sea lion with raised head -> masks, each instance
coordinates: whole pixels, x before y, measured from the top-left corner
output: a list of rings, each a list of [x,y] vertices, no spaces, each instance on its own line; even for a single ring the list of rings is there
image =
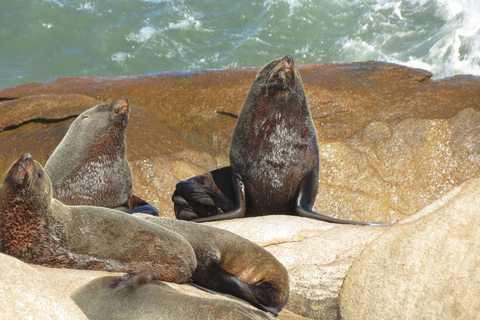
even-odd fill
[[[246,216],[256,216],[276,214],[292,214],[335,223],[362,225],[391,225],[386,223],[351,221],[331,217],[312,211],[318,188],[319,154],[317,133],[309,109],[307,99],[300,75],[292,57],[288,55],[283,58],[274,60],[265,65],[258,73],[244,103],[233,134],[230,153],[230,166],[179,182],[172,197],[177,218],[199,222],[229,219]]]
[[[128,124],[130,109],[129,99],[124,98],[109,104],[100,104],[89,109],[80,114],[70,126],[66,134],[47,161],[45,165],[45,170],[51,179],[53,188],[53,197],[68,205],[87,205],[121,209],[123,211],[133,210],[158,215],[158,210],[143,200],[133,195],[133,175],[126,157],[126,129]],[[89,190],[88,194],[82,190]]]
[[[140,269],[150,269],[157,273],[160,280],[181,283],[189,280],[196,266],[195,254],[191,245],[182,237],[170,231],[122,212],[106,208],[89,206],[67,206],[52,197],[52,186],[48,176],[40,164],[28,154],[24,154],[12,165],[0,187],[0,252],[13,256],[25,262],[51,267],[126,272],[130,272]]]
[[[71,297],[87,316],[91,320],[115,319],[119,320],[162,319],[168,320],[173,319],[251,319],[274,319],[269,314],[249,307],[240,302],[224,299],[199,297],[181,292],[157,280],[156,274],[148,270],[143,270],[127,274],[121,277],[113,276],[108,276],[95,279],[84,285],[72,293]]]
[[[147,220],[184,237],[192,246],[195,252],[197,260],[197,266],[192,276],[192,282],[200,286],[217,292],[229,294],[240,298],[262,310],[267,311],[275,315],[284,307],[287,302],[289,294],[289,277],[286,268],[268,251],[254,243],[240,236],[225,230],[199,224],[142,214],[134,214],[139,218]]]

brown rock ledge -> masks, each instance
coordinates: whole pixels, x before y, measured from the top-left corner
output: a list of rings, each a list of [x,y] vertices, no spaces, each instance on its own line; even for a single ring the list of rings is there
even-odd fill
[[[471,178],[479,177],[479,139],[480,77],[462,76],[433,81],[429,72],[386,63],[371,61],[347,64],[305,65],[300,66],[312,113],[318,132],[321,156],[320,188],[315,207],[319,212],[346,219],[353,219],[395,221],[411,215],[454,187]],[[0,91],[0,145],[0,171],[5,171],[8,165],[23,152],[30,152],[43,164],[67,129],[72,117],[99,101],[106,102],[125,96],[132,100],[133,110],[128,131],[128,156],[136,179],[134,192],[158,207],[162,215],[173,217],[170,198],[175,182],[228,164],[229,143],[236,119],[248,90],[258,69],[246,68],[202,72],[157,74],[129,77],[91,78],[63,78],[51,82],[26,84]]]

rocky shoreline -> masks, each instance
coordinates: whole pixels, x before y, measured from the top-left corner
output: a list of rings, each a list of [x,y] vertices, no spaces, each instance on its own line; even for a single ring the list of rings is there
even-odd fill
[[[433,81],[429,72],[397,65],[371,61],[348,64],[305,65],[299,67],[318,134],[320,151],[320,186],[315,205],[316,211],[343,219],[381,221],[412,221],[395,227],[366,227],[334,225],[297,217],[273,216],[209,223],[244,236],[269,250],[287,267],[291,278],[291,291],[287,319],[294,319],[295,314],[314,319],[336,319],[339,311],[339,296],[346,273],[348,278],[346,293],[341,294],[342,318],[353,319],[359,316],[373,318],[380,313],[365,314],[353,308],[370,303],[362,300],[363,294],[352,290],[360,283],[372,283],[372,274],[384,274],[372,267],[367,275],[360,273],[356,262],[358,279],[349,273],[350,266],[357,260],[365,265],[382,255],[367,252],[375,249],[385,251],[385,261],[410,258],[391,243],[399,243],[423,221],[431,220],[428,231],[441,224],[428,216],[450,210],[452,219],[458,220],[459,207],[442,209],[449,198],[464,204],[474,201],[480,170],[480,77],[460,76]],[[188,73],[147,75],[134,77],[89,78],[64,78],[50,82],[29,84],[0,90],[0,171],[5,172],[9,165],[23,152],[29,152],[43,164],[66,132],[71,121],[84,110],[98,103],[128,97],[133,105],[127,132],[127,154],[135,179],[134,192],[160,209],[161,216],[173,217],[171,195],[177,181],[227,165],[231,133],[244,99],[258,69],[248,68]],[[477,252],[479,248],[475,228],[479,224],[474,206],[468,208],[470,233],[447,232],[443,237],[452,238],[446,245],[453,245],[469,257],[468,268],[473,270],[480,265]],[[452,289],[440,297],[435,297],[440,305],[454,303],[457,307],[451,315],[467,315],[479,310],[478,302],[473,298],[463,301],[451,293],[469,289],[468,283],[461,289]],[[14,271],[25,267],[33,274],[20,277],[39,277],[37,267],[19,266],[8,257],[2,256],[3,262],[13,272],[2,277],[2,284],[8,295],[20,285]],[[19,296],[17,306],[33,304],[36,298]],[[75,278],[72,274],[80,271],[54,270],[55,276],[69,274],[61,279]],[[440,272],[434,280],[440,284],[447,280],[456,284],[454,272],[446,280]],[[415,214],[432,203],[431,210],[416,222]],[[53,309],[32,309],[31,314],[51,313]],[[453,256],[441,262],[448,266],[450,259],[461,260],[461,256]],[[0,312],[8,314],[9,307],[3,302]],[[399,238],[391,238],[389,244],[378,245],[397,233]],[[90,272],[82,281],[96,277]],[[461,277],[474,277],[475,273],[468,273]],[[471,287],[479,284],[472,278]]]

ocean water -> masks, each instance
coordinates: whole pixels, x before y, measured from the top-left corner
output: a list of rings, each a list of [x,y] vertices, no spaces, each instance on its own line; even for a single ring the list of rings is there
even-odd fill
[[[275,58],[291,54],[298,63],[322,63],[373,60],[387,61],[430,70],[436,79],[461,74],[480,74],[480,1],[476,0],[242,0],[205,1],[151,0],[1,0],[0,11],[0,89],[34,81],[46,81],[65,76],[109,76],[236,67],[258,67]]]

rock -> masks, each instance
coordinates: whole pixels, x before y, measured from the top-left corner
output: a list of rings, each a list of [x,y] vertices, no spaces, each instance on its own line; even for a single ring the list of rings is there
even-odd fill
[[[83,313],[71,299],[56,288],[58,279],[45,276],[39,271],[15,258],[0,253],[0,263],[2,266],[2,271],[0,274],[0,295],[2,298],[0,302],[0,313],[2,319],[87,319]]]
[[[321,213],[345,219],[383,221],[396,221],[406,218],[468,179],[480,177],[478,158],[480,143],[477,132],[480,106],[480,77],[459,76],[442,80],[431,80],[429,72],[386,63],[372,61],[346,64],[302,65],[300,69],[319,137],[320,157],[319,193],[314,208]],[[229,146],[236,119],[254,77],[258,69],[247,68],[200,72],[157,74],[133,77],[89,78],[63,78],[51,82],[26,84],[0,91],[0,111],[8,110],[8,116],[0,120],[0,171],[4,171],[21,153],[29,152],[43,164],[65,133],[73,116],[97,101],[108,102],[125,96],[131,99],[133,109],[127,134],[128,156],[135,178],[134,192],[159,208],[161,216],[174,217],[170,198],[176,182],[229,164]],[[42,110],[48,111],[56,116],[44,115]],[[51,106],[58,103],[58,110]],[[34,121],[45,118],[49,121]]]
[[[286,308],[291,311],[306,317],[317,319],[337,319],[338,296],[346,273],[361,251],[372,241],[392,227],[373,227],[333,224],[311,219],[294,216],[279,215],[258,217],[212,222],[205,224],[233,232],[250,240],[260,245],[273,254],[288,269],[290,280],[290,296]]]
[[[122,273],[116,273],[100,271],[75,270],[71,269],[59,269],[43,267],[41,266],[31,265],[30,267],[40,273],[42,278],[50,279],[54,279],[55,283],[55,289],[60,292],[63,296],[68,297],[78,289],[93,280],[107,276],[122,276]],[[204,299],[217,299],[230,301],[230,303],[239,303],[242,307],[256,312],[255,308],[235,298],[230,298],[223,295],[215,295],[187,284],[164,283],[179,291],[179,293]],[[278,315],[278,319],[283,320],[301,320],[308,319],[284,308]]]
[[[478,299],[480,284],[480,206],[480,179],[475,179],[467,182],[453,190],[438,201],[432,204],[404,223],[395,227],[389,232],[384,234],[365,249],[347,274],[340,296],[340,314],[342,319],[475,319],[480,313],[480,303]]]

